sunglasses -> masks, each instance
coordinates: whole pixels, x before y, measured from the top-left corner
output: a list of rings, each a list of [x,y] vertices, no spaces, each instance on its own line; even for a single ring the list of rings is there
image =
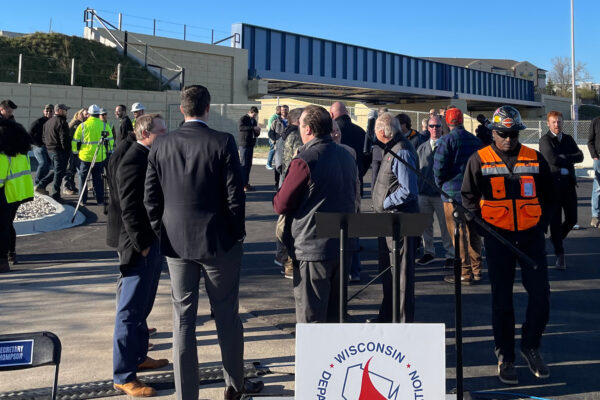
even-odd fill
[[[441,126],[441,124],[429,124],[428,126],[431,128],[440,128]]]
[[[519,131],[515,131],[505,132],[496,131],[496,133],[499,137],[504,139],[509,138],[513,139],[518,138],[519,134]]]

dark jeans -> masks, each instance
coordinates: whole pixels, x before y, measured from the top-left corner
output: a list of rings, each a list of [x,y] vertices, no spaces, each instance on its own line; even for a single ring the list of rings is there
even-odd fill
[[[68,164],[65,176],[65,187],[72,190],[76,189],[75,180],[76,172],[79,168],[80,159],[77,154],[70,153]]]
[[[13,223],[20,203],[7,203],[3,186],[0,190],[0,259],[6,259],[9,252],[15,252],[16,240],[16,234]]]
[[[96,162],[91,172],[93,185],[97,202],[99,205],[104,203],[104,188],[103,184],[102,175],[104,165],[104,161],[102,162]],[[79,179],[79,186],[80,190],[82,190],[86,178],[89,170],[90,170],[91,162],[87,162],[80,160]],[[87,187],[83,194],[82,199],[82,203],[85,204],[87,200]]]
[[[134,265],[129,267],[118,279],[117,288],[117,307],[113,343],[113,383],[122,384],[136,380],[137,366],[146,359],[148,348],[148,328],[146,320],[152,309],[154,302],[160,277],[163,259],[160,254],[158,242],[155,241],[146,257],[139,256]]]
[[[515,362],[515,316],[513,302],[513,289],[517,259],[515,255],[506,249],[506,247],[490,236],[486,236],[484,240],[486,252],[486,258],[492,290],[492,322],[495,344],[495,350],[499,361]],[[522,282],[528,296],[528,301],[525,319],[522,329],[521,348],[540,348],[541,337],[549,318],[549,303],[550,291],[548,279],[544,234],[536,228],[523,235],[506,238],[538,264],[536,270],[530,266],[520,262]]]
[[[40,181],[40,186],[44,188],[52,181],[53,183],[52,197],[56,198],[60,198],[62,180],[65,175],[70,153],[71,152],[61,151],[60,150],[55,152],[48,152],[48,154],[51,159],[53,164],[54,172],[53,177],[49,174]]]
[[[576,223],[577,223],[577,197],[576,188],[572,184],[560,181],[558,184],[559,189],[557,195],[557,207],[550,223],[550,227],[551,239],[556,255],[560,255],[564,254],[563,241]],[[564,211],[564,221],[561,219]],[[564,181],[568,180],[567,176]]]
[[[49,176],[49,183],[52,179],[53,171],[50,169],[52,164],[52,163],[45,146],[37,146],[33,145],[32,148],[33,153],[38,163],[35,176],[34,184],[37,186],[41,183],[39,182],[48,176]]]
[[[249,180],[250,172],[252,166],[253,150],[254,146],[243,147],[241,146],[238,148],[242,170],[243,184],[245,186],[249,184]]]

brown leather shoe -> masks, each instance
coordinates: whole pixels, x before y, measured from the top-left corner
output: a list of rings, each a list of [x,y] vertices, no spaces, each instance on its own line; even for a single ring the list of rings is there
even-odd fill
[[[136,379],[136,380],[122,384],[115,384],[112,386],[116,389],[124,392],[128,395],[134,397],[149,397],[156,396],[156,391],[155,389]]]
[[[166,359],[152,359],[151,357],[147,357],[145,361],[138,365],[138,370],[144,370],[161,368],[169,364],[169,361]]]

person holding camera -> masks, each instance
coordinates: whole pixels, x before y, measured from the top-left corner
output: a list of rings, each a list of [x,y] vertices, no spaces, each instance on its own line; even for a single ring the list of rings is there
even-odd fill
[[[104,205],[104,188],[102,178],[102,174],[104,166],[104,162],[112,151],[113,147],[113,138],[111,130],[107,123],[100,119],[101,110],[95,103],[88,108],[89,117],[77,127],[71,143],[73,153],[78,155],[80,160],[79,177],[79,189],[82,190],[89,171],[91,170],[92,180],[95,194],[98,205]],[[87,201],[87,190],[81,194],[81,201],[84,206]],[[96,153],[95,164],[92,169],[92,161]]]

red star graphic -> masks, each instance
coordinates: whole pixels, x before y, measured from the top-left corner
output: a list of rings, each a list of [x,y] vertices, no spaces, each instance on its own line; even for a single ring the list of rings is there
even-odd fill
[[[330,364],[330,368],[333,368],[334,366],[334,364]]]
[[[412,366],[409,364],[407,364],[407,368],[410,368]]]

